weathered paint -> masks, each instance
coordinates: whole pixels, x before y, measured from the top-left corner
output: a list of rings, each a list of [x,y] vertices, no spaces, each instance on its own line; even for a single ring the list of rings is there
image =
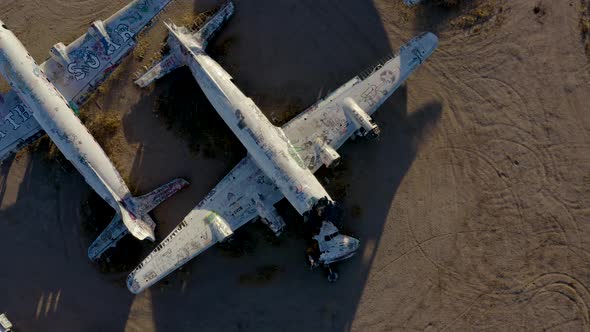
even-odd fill
[[[283,126],[283,130],[298,151],[308,168],[315,172],[324,163],[318,150],[313,148],[320,142],[324,142],[337,151],[346,140],[358,133],[361,128],[360,121],[355,120],[350,111],[350,103],[354,103],[358,107],[357,111],[362,112],[369,116],[373,114],[409,76],[413,72],[434,52],[438,43],[437,37],[431,33],[424,33],[408,42],[400,48],[399,54],[385,60],[376,66],[366,75],[355,77],[326,97],[310,107]]]
[[[15,35],[0,21],[0,71],[10,84],[13,90],[7,96],[11,99],[1,98],[3,103],[0,109],[4,123],[0,130],[0,156],[12,151],[39,134],[34,130],[40,127],[46,132],[63,154],[83,176],[87,183],[110,205],[115,209],[129,231],[137,238],[154,240],[154,223],[143,209],[142,203],[149,198],[158,200],[154,196],[134,198],[119,174],[102,149],[76,116],[72,108],[85,101],[89,92],[94,91],[112,70],[113,66],[134,46],[132,37],[152,19],[170,0],[136,0],[110,18],[105,26],[101,21],[94,22],[88,33],[79,38],[67,48],[61,43],[52,49],[52,59],[45,62],[42,66],[38,66]],[[5,141],[8,136],[4,128],[7,124],[14,131],[18,131],[23,135],[11,134],[12,141]],[[36,122],[38,127],[26,123]]]
[[[171,0],[135,0],[103,22],[98,20],[92,24],[87,33],[78,38],[66,47],[63,43],[57,43],[50,51],[51,57],[39,66],[75,112],[113,71],[122,60],[134,47],[137,34],[148,25],[154,18]],[[13,90],[0,98],[0,161],[32,142],[42,135],[43,128],[37,123],[33,117],[21,116],[17,109],[27,113],[32,112]],[[13,122],[8,119],[11,115]]]
[[[217,242],[223,240],[225,236],[217,237],[221,232],[215,229],[217,224],[205,221],[213,211],[224,228],[229,227],[233,231],[262,214],[261,210],[269,210],[284,196],[273,180],[258,165],[249,154],[229,173],[220,182],[142,262],[128,277],[128,287],[132,293],[138,293],[152,285]],[[428,32],[412,40],[400,49],[400,54],[379,64],[366,76],[354,78],[328,96],[311,107],[282,127],[306,167],[314,173],[326,160],[337,159],[334,153],[346,140],[357,133],[361,127],[358,121],[354,121],[346,107],[345,100],[350,99],[369,117],[437,47],[437,37]],[[337,230],[333,224],[324,222],[316,239],[322,251],[318,264],[326,264],[347,258],[354,254],[359,244],[357,239],[338,234],[326,240],[324,235],[331,235]],[[145,79],[138,82],[148,83],[154,78],[162,75],[147,72]],[[321,155],[328,145],[331,158]],[[229,75],[223,71],[218,75]]]
[[[40,69],[21,43],[10,30],[0,28],[0,71],[20,98],[32,111],[32,115],[64,155],[83,176],[87,183],[122,216],[127,226],[135,236],[142,239],[148,237],[153,238],[153,230],[149,224],[132,216],[125,206],[126,202],[131,202],[132,196],[128,188],[115,168],[99,145],[73,112],[65,99]]]
[[[312,238],[318,243],[319,255],[319,261],[312,261],[312,266],[327,265],[352,257],[356,252],[359,246],[359,240],[352,237],[340,234],[338,228],[331,223],[324,220],[321,225],[320,231]]]

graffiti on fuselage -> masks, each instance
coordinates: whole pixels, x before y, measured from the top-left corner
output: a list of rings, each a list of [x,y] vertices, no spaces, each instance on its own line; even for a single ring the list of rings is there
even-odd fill
[[[100,43],[95,43],[94,47],[75,50],[70,53],[70,57],[74,60],[67,67],[68,72],[78,81],[85,79],[91,70],[95,70],[101,67],[101,57],[99,54],[104,53],[103,59],[106,61],[110,60],[111,56],[121,48],[123,44],[132,39],[133,33],[129,30],[129,26],[124,24],[119,24],[116,28],[108,32],[110,38],[101,38]]]
[[[32,115],[28,109],[22,104],[18,104],[11,109],[5,116],[3,116],[0,120],[2,120],[2,126],[10,123],[10,129],[15,130],[19,129],[22,124],[31,118]],[[7,136],[6,130],[0,129],[0,141]]]
[[[100,62],[98,58],[94,52],[90,51],[81,51],[79,55],[75,56],[80,60],[78,62],[74,62],[70,63],[67,67],[68,72],[73,75],[76,80],[81,80],[85,78],[91,69],[96,69],[100,67]]]

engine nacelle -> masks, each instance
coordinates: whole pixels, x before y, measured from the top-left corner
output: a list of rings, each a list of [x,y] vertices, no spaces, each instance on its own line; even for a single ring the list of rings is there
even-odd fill
[[[110,37],[107,32],[102,21],[100,20],[95,20],[90,26],[88,30],[88,34],[89,34],[95,38],[105,42],[110,43]]]
[[[315,142],[316,151],[319,157],[323,164],[327,167],[334,167],[338,165],[340,161],[340,156],[335,149],[323,140],[322,138],[318,137]]]
[[[251,198],[254,202],[258,213],[260,217],[262,222],[270,228],[277,237],[281,234],[283,230],[286,225],[284,221],[273,206],[266,204],[258,197]]]
[[[372,119],[354,100],[350,98],[346,98],[343,103],[343,107],[350,117],[355,124],[358,129],[360,136],[374,138],[378,136],[380,132],[379,128]]]
[[[212,232],[216,239],[221,242],[233,234],[233,232],[227,222],[220,217],[217,213],[212,212],[205,218],[205,222],[209,225]]]
[[[71,62],[71,61],[67,52],[67,48],[66,47],[62,42],[60,42],[56,44],[50,49],[50,54],[53,59],[60,64],[65,67],[67,67]]]

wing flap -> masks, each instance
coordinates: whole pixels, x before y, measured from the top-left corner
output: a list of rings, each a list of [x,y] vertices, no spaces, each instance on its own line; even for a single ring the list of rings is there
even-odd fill
[[[353,135],[358,128],[351,116],[346,110],[346,100],[352,100],[365,112],[370,115],[376,111],[408,77],[434,50],[437,44],[437,37],[430,33],[426,33],[412,40],[402,47],[399,54],[389,59],[376,67],[366,75],[358,76],[354,78],[325,98],[298,115],[283,127],[284,131],[310,169],[315,172],[322,164],[322,158],[317,148],[317,142],[329,144],[333,149],[337,149],[349,138]]]
[[[193,210],[174,230],[170,235],[163,240],[129,276],[127,280],[127,284],[130,291],[136,294],[158,281],[179,267],[217,242],[209,225],[204,222],[205,215],[203,211]]]
[[[147,257],[142,262],[128,277],[128,288],[134,293],[138,293],[147,288],[172,272],[216,243],[224,239],[237,229],[258,216],[258,212],[255,200],[250,196],[254,193],[258,195],[258,200],[262,200],[267,204],[274,204],[283,197],[270,179],[266,177],[250,158],[246,157],[230,172],[219,183]]]

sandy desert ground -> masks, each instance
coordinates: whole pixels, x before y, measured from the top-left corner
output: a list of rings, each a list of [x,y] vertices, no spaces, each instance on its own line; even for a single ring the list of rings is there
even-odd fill
[[[238,256],[215,247],[157,286],[135,297],[122,284],[130,266],[107,271],[88,261],[86,251],[90,241],[87,216],[89,189],[79,175],[44,157],[45,152],[28,149],[0,166],[0,311],[6,311],[20,331],[231,331],[322,330],[335,331],[450,330],[590,330],[590,189],[590,68],[579,23],[586,0],[480,0],[474,5],[491,11],[471,28],[459,25],[475,3],[450,11],[431,4],[408,10],[394,0],[281,0],[239,1],[237,5],[236,15],[210,47],[244,92],[252,97],[269,117],[280,121],[372,65],[422,30],[439,34],[440,48],[375,115],[383,134],[376,142],[351,141],[342,148],[343,167],[320,175],[348,211],[345,229],[363,240],[361,254],[339,266],[341,281],[329,285],[320,271],[309,272],[303,257],[304,241],[292,230],[276,243],[267,241],[262,227],[252,224],[243,231],[250,248]],[[155,210],[159,238],[168,233],[245,153],[211,108],[183,95],[197,88],[182,69],[143,92],[132,85],[131,77],[159,48],[166,34],[160,20],[182,21],[189,14],[211,9],[217,1],[177,0],[142,39],[140,50],[127,58],[105,88],[84,108],[87,115],[107,112],[121,116],[121,126],[108,143],[111,156],[136,191],[144,193],[174,177],[183,176],[191,181],[191,187]],[[0,4],[0,18],[12,29],[39,62],[55,42],[74,40],[94,19],[104,19],[124,5],[128,0],[3,0]],[[180,135],[175,113],[183,120],[196,107],[200,128],[211,133],[205,136]],[[136,260],[148,252],[152,245],[129,242]],[[175,100],[178,110],[157,111],[163,97]]]

